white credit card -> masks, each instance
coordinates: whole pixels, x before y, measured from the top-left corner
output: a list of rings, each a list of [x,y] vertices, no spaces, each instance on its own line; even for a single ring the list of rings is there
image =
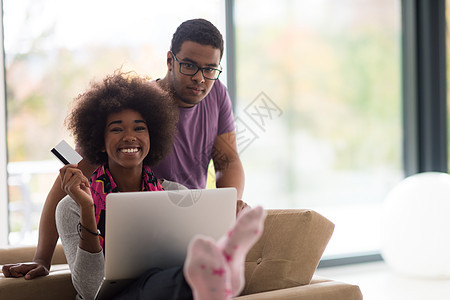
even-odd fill
[[[59,144],[54,147],[51,151],[62,163],[66,165],[69,164],[75,164],[79,163],[82,159],[82,156],[75,151],[65,140],[62,140]]]

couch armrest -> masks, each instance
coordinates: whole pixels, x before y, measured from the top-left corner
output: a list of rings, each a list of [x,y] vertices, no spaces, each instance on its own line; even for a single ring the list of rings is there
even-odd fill
[[[25,280],[23,277],[19,278],[5,278],[1,272],[0,275],[0,299],[29,300],[29,299],[38,300],[75,299],[76,293],[71,280],[70,271],[68,265],[53,265],[49,275],[30,280]]]
[[[10,247],[0,248],[0,265],[16,263],[23,262],[28,262],[33,260],[36,249],[36,246],[21,246],[19,247],[13,246]],[[55,250],[52,261],[52,265],[55,264],[68,264],[65,257],[63,248],[61,244],[57,244]]]
[[[260,239],[252,248],[247,255],[245,265],[245,271],[246,285],[241,295],[252,294],[306,285],[310,283],[325,248],[334,230],[334,224],[326,218],[313,210],[301,209],[275,209],[267,210],[264,231]]]
[[[241,296],[232,299],[237,300],[271,300],[275,299],[280,300],[362,300],[363,298],[359,286],[335,281],[325,281],[306,285],[272,291]]]
[[[38,300],[75,299],[76,292],[73,287],[69,268],[67,264],[62,245],[58,244],[53,255],[52,264],[49,275],[26,281],[23,277],[19,278],[5,278],[1,271],[1,265],[6,264],[32,261],[36,250],[36,246],[23,246],[17,247],[13,246],[4,248],[0,248],[0,299],[5,299],[26,300],[31,299]]]

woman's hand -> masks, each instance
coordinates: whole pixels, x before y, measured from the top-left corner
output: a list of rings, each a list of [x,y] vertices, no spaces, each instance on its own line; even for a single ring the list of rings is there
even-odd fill
[[[5,277],[25,277],[25,279],[32,279],[36,278],[40,276],[44,276],[49,274],[48,268],[41,263],[37,262],[26,262],[28,263],[7,264],[2,267],[2,271]]]
[[[60,177],[62,188],[81,208],[86,207],[91,207],[93,204],[93,200],[91,194],[90,188],[89,181],[83,174],[81,170],[77,168],[77,165],[69,164],[60,169]]]

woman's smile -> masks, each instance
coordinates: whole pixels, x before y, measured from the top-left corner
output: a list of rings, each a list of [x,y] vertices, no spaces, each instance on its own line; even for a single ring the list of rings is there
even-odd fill
[[[140,148],[136,148],[138,147],[134,148],[120,148],[119,151],[123,153],[129,154],[133,154],[138,152],[139,150],[140,152]]]

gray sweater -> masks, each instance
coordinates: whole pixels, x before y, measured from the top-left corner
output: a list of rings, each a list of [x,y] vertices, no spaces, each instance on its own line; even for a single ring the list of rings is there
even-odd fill
[[[69,266],[74,287],[78,293],[75,299],[94,299],[102,281],[104,276],[104,256],[102,251],[95,253],[91,253],[79,248],[79,237],[77,229],[78,222],[80,221],[80,212],[78,204],[69,196],[65,196],[59,203],[56,209],[56,225],[64,250]],[[162,184],[165,190],[171,190],[186,189],[186,187],[170,181],[165,180]]]

